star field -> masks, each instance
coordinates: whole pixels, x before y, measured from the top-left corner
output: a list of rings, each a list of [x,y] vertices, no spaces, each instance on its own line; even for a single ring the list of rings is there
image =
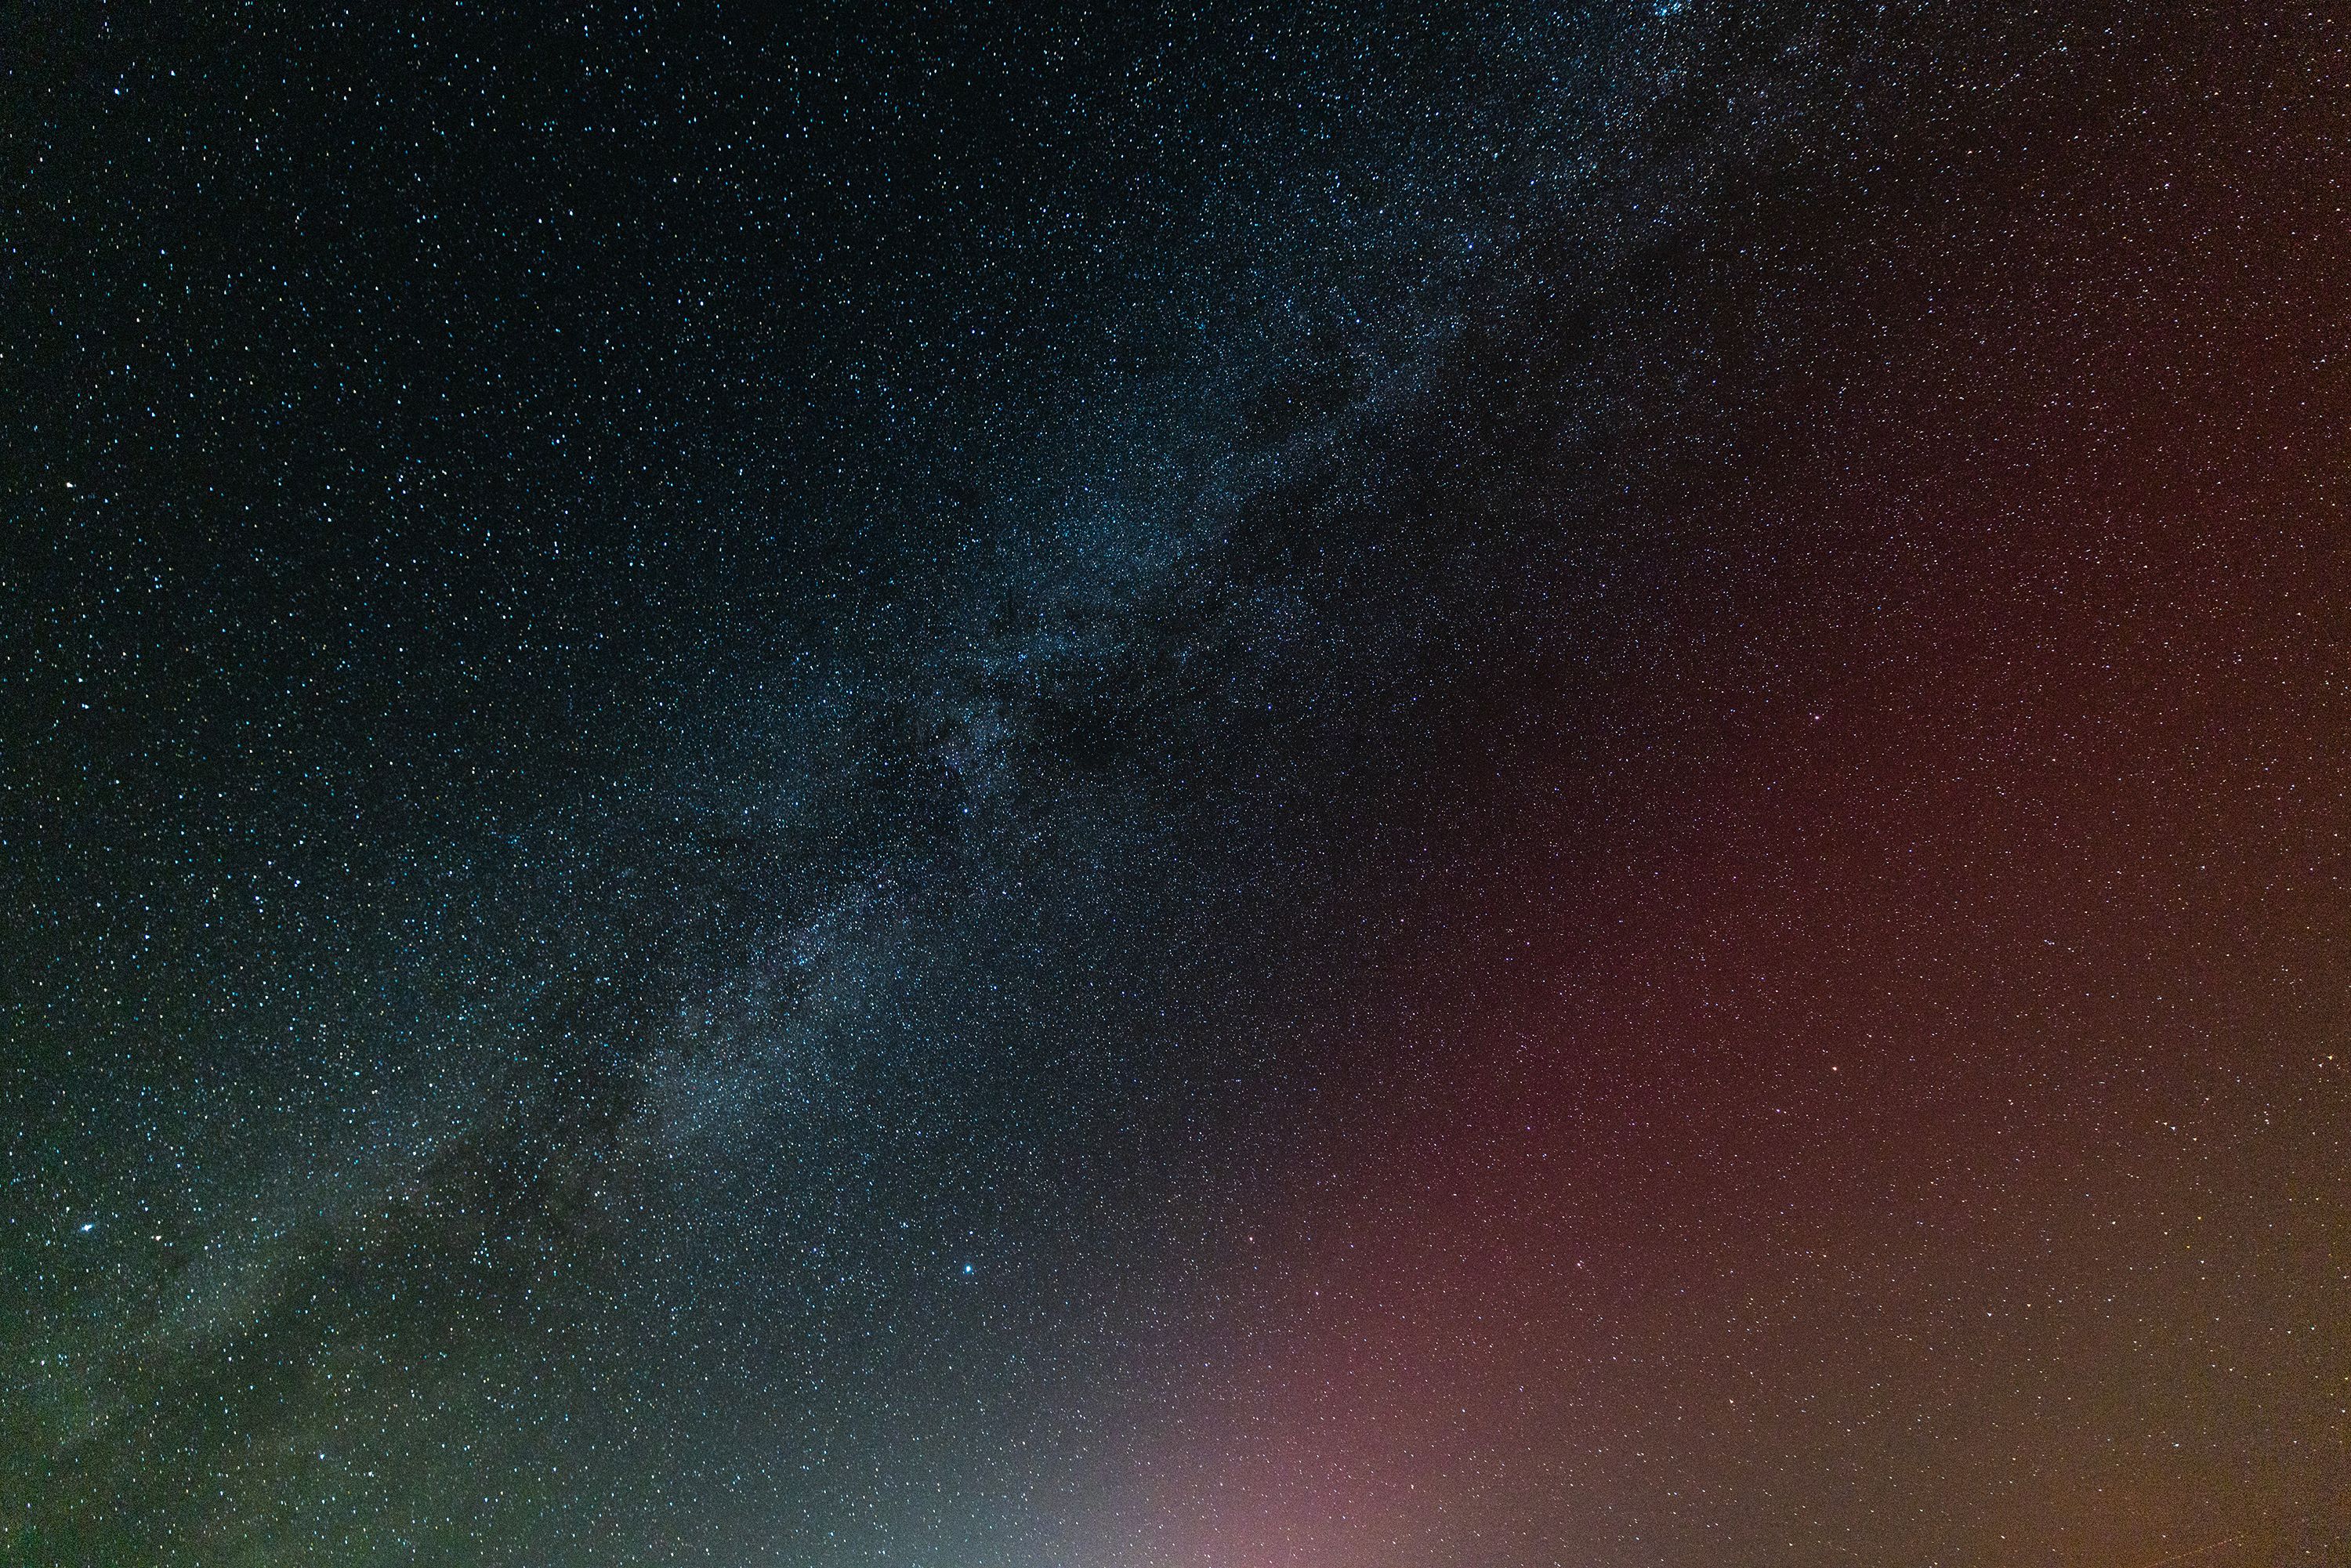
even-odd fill
[[[27,1563],[1063,1564],[1065,1568],[2334,1563],[2351,1552],[2351,947],[2344,926],[2351,727],[2345,34],[2324,12],[2283,6],[1598,5],[125,6],[109,0],[0,17],[0,1559]]]

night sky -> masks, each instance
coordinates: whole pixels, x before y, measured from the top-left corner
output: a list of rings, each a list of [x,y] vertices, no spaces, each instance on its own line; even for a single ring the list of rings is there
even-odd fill
[[[2351,1561],[2351,21],[2272,4],[1446,5],[299,5],[57,2],[0,9],[0,1552],[7,1565],[515,1564],[945,1568],[2231,1568]]]

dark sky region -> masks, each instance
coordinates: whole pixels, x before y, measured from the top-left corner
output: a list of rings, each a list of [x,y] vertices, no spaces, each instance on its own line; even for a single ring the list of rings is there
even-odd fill
[[[2255,4],[601,6],[57,4],[0,15],[0,1558],[10,1564],[884,1565],[893,1568],[2249,1568],[2351,1559],[2351,30],[2329,7]]]

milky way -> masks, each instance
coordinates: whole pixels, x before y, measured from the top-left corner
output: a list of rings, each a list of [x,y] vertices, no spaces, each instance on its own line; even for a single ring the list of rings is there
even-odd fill
[[[2351,1551],[2350,612],[2350,100],[2339,25],[2283,5],[1734,6],[1629,6],[535,8],[41,7],[3,20],[0,551],[0,1556],[22,1563],[1050,1564],[1074,1567],[2335,1563]]]

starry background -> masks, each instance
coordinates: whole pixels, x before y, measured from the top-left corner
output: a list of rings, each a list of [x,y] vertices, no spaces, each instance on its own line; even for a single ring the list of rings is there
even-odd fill
[[[239,5],[28,4],[0,12],[0,1557],[29,1563],[1063,1564],[1072,1568],[2341,1562],[2351,1550],[2351,99],[2339,17],[2266,5],[1013,5],[312,7]]]

